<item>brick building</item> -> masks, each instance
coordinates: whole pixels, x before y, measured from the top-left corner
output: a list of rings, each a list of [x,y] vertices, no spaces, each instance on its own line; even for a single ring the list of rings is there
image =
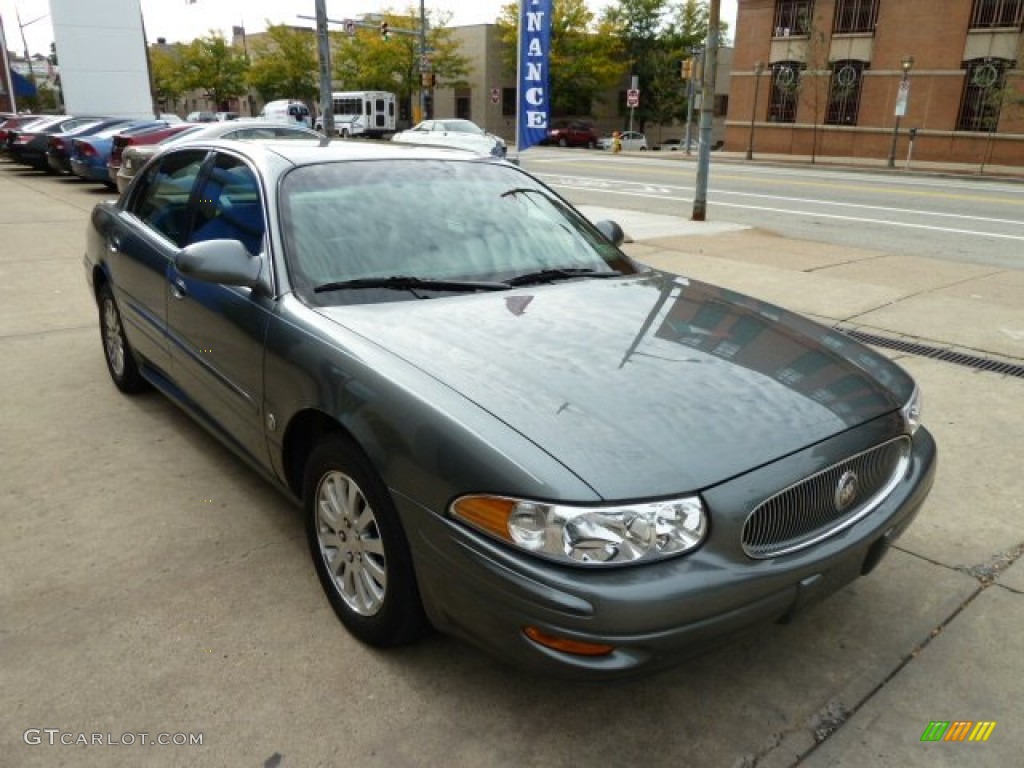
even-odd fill
[[[914,159],[1024,166],[1024,0],[738,0],[735,49],[726,132],[726,149],[766,153],[906,159],[909,130],[915,128]]]

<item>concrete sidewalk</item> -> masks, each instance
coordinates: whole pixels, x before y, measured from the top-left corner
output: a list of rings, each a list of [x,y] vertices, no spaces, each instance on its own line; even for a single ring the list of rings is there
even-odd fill
[[[1019,463],[1024,451],[1024,377],[1001,376],[917,356],[889,352],[918,379],[925,396],[925,420],[940,444],[940,474],[924,512],[899,543],[899,549],[935,569],[969,575],[977,582],[964,600],[885,677],[836,699],[837,730],[823,739],[810,739],[806,729],[785,733],[743,766],[788,765],[800,761],[813,766],[1018,765],[1024,745],[1024,575],[1024,490]],[[1024,372],[1024,256],[1019,270],[1004,270],[789,239],[721,221],[698,223],[672,217],[583,207],[592,219],[616,218],[634,241],[625,247],[632,256],[651,266],[736,289],[834,325],[1006,363]],[[996,721],[1000,736],[985,744],[921,744],[920,736],[930,721]],[[993,432],[1003,432],[1007,440],[992,440]]]

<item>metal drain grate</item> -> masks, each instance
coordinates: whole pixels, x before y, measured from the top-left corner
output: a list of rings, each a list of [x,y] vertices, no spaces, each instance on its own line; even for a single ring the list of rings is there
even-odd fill
[[[963,353],[897,338],[889,337],[841,326],[834,326],[834,330],[865,344],[903,352],[914,355],[933,359],[975,369],[1024,379],[1024,365],[1012,363],[988,357]]]

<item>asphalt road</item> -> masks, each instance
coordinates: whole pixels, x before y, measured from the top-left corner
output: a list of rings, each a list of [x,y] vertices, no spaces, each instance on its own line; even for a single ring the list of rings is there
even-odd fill
[[[788,237],[845,246],[1008,268],[1024,268],[1024,184],[971,178],[944,178],[818,168],[786,168],[715,161],[713,154],[708,193],[708,220],[725,220],[773,231]],[[690,217],[696,181],[696,162],[682,154],[657,152],[614,155],[602,152],[540,148],[523,155],[523,167],[539,175],[575,204],[599,205]]]

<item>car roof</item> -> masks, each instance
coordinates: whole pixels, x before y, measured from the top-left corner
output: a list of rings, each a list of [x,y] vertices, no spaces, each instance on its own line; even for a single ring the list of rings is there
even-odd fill
[[[228,149],[250,157],[259,164],[276,157],[298,166],[327,162],[346,161],[400,159],[422,159],[491,160],[472,151],[451,147],[442,147],[407,144],[395,142],[358,142],[325,138],[318,141],[266,139],[255,141],[209,140],[205,141],[201,139],[172,145],[175,149],[187,147],[206,146],[215,149]]]

